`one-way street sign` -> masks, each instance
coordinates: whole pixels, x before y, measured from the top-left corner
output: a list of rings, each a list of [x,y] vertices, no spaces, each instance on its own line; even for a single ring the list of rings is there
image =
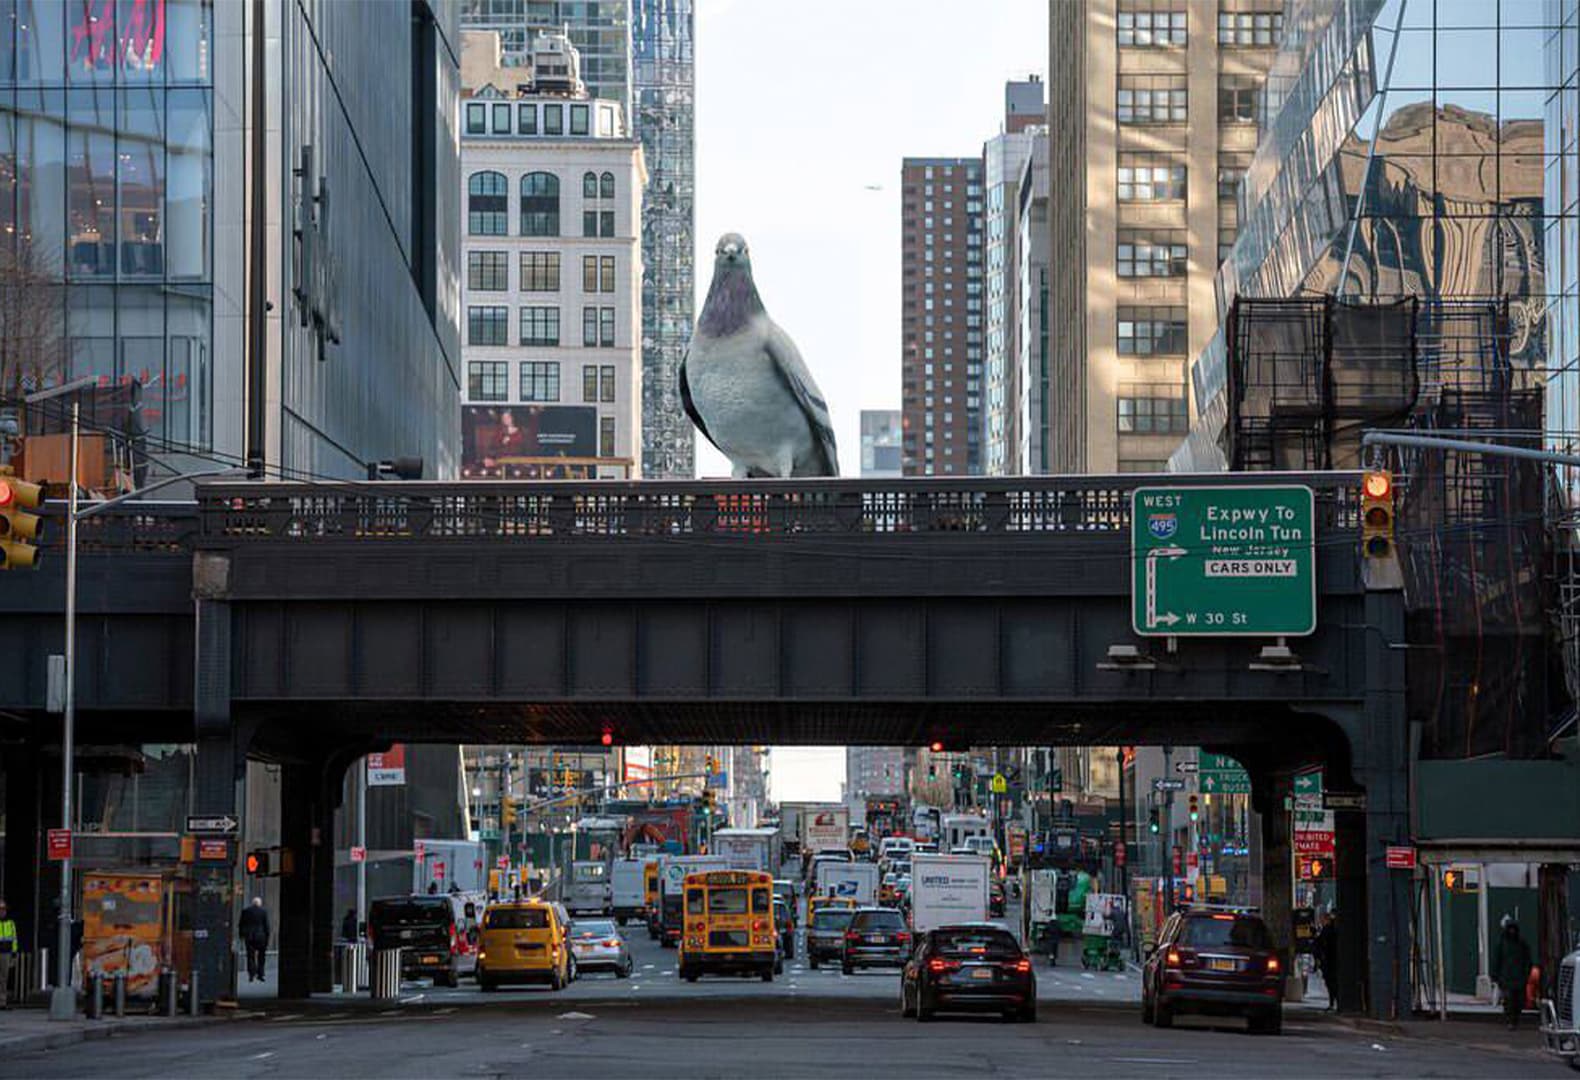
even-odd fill
[[[1161,791],[1179,791],[1184,789],[1186,785],[1185,779],[1179,778],[1158,777],[1153,779],[1152,784],[1154,790]]]
[[[239,821],[228,815],[219,816],[188,816],[186,820],[186,832],[194,834],[202,833],[228,835],[238,833]]]

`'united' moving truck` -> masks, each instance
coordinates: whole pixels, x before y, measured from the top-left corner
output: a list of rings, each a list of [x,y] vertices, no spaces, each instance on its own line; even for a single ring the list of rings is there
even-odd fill
[[[780,835],[777,828],[725,828],[716,830],[711,837],[711,852],[726,858],[729,869],[770,872],[777,875],[780,865]]]
[[[911,877],[911,898],[913,931],[918,934],[943,925],[987,921],[988,914],[990,867],[988,858],[977,856],[916,853],[912,855]]]

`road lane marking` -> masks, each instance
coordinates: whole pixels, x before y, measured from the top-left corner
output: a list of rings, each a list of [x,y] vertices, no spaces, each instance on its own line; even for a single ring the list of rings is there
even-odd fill
[[[274,1051],[266,1051],[251,1056],[251,1060],[264,1060],[274,1056]]]
[[[1116,1057],[1108,1059],[1114,1062],[1121,1063],[1168,1065],[1182,1065],[1197,1064],[1197,1059],[1154,1058],[1148,1057]]]

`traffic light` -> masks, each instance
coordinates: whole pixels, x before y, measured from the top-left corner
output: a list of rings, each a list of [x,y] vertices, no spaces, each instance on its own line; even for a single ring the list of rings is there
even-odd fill
[[[503,829],[508,829],[516,824],[518,817],[518,810],[516,800],[507,796],[501,799],[501,824]]]
[[[41,519],[30,511],[40,507],[44,490],[41,486],[16,478],[6,466],[0,469],[0,569],[37,568],[39,557],[34,541],[40,539],[42,531]]]
[[[608,729],[604,729],[600,737],[601,746],[610,747],[614,744],[614,736],[612,730]]]
[[[1200,814],[1199,805],[1199,796],[1195,793],[1190,793],[1188,800],[1188,806],[1189,820],[1193,823],[1199,821]]]
[[[1150,833],[1155,835],[1160,833],[1160,814],[1158,808],[1154,807],[1148,811],[1148,829]]]
[[[715,757],[710,754],[705,757],[705,771],[710,777],[717,773],[716,761]]]
[[[935,740],[929,744],[929,751],[934,754],[940,754],[944,752],[944,743],[939,740]]]
[[[1394,551],[1394,503],[1392,477],[1388,471],[1366,472],[1362,482],[1361,514],[1362,536],[1362,554],[1368,558],[1379,559],[1390,557]]]
[[[271,852],[265,848],[248,852],[245,859],[245,868],[248,875],[255,877],[266,877],[271,876]]]

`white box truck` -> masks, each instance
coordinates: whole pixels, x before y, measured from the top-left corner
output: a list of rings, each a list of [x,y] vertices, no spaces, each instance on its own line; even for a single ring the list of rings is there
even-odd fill
[[[682,924],[684,880],[688,874],[709,870],[729,869],[724,857],[714,854],[704,855],[668,855],[660,857],[659,880],[659,907],[660,941],[665,948],[678,944]]]
[[[725,857],[729,869],[770,872],[776,874],[779,869],[780,835],[776,828],[725,828],[714,831],[711,840],[712,853]]]
[[[646,859],[620,859],[613,862],[610,881],[612,914],[616,920],[625,921],[641,918],[645,907],[645,869]]]
[[[849,808],[841,804],[829,804],[802,812],[802,850],[814,855],[823,851],[849,851]]]
[[[985,817],[973,814],[946,814],[941,817],[940,853],[951,853],[954,849],[965,847],[969,838],[976,836],[991,836],[990,823]]]
[[[943,925],[986,921],[988,917],[990,867],[988,859],[978,856],[917,853],[912,856],[911,904],[913,931],[918,934]]]
[[[816,895],[823,896],[830,895],[853,898],[861,907],[876,904],[879,877],[879,869],[875,863],[865,862],[823,861],[817,864],[814,891]]]

